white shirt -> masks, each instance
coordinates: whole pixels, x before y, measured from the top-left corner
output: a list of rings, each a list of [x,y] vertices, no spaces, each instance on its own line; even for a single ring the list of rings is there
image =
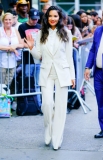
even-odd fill
[[[54,54],[53,50],[55,47],[55,39],[57,35],[57,31],[56,27],[53,31],[50,27],[49,30],[49,34],[47,40],[48,42],[46,43],[49,43],[49,48],[52,54]]]
[[[103,47],[103,33],[100,41],[100,44],[98,50],[96,60],[96,65],[98,68],[102,68],[102,61]]]
[[[12,45],[19,44],[19,42],[18,38],[16,34],[15,28],[12,27],[11,29],[11,33],[10,37],[7,37],[6,33],[5,32],[3,27],[0,27],[0,45],[3,46],[7,46]],[[16,62],[16,55],[12,52],[8,54],[6,51],[1,51],[0,49],[0,67],[5,68],[9,68],[7,67],[12,68],[14,68],[15,67],[17,63]]]
[[[47,39],[47,43],[49,43],[49,48],[52,55],[54,55],[53,49],[55,48],[55,40],[57,35],[57,31],[56,27],[53,31],[50,27],[49,29],[49,34]],[[56,71],[53,63],[49,74],[52,75],[56,75]]]

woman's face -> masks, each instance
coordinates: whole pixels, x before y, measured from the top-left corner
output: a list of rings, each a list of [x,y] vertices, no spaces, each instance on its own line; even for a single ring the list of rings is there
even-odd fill
[[[72,24],[68,24],[67,27],[70,31],[73,27],[73,25]]]
[[[102,19],[98,18],[96,22],[97,27],[98,26],[102,25]]]
[[[82,22],[85,23],[87,23],[88,20],[87,15],[86,13],[82,13],[80,17]]]
[[[4,23],[4,27],[8,27],[7,28],[12,26],[13,22],[13,17],[10,15],[6,15],[3,22]]]
[[[88,22],[91,23],[92,19],[91,15],[88,15],[87,18],[88,18]]]
[[[59,15],[57,11],[55,10],[51,10],[49,13],[48,22],[52,29],[55,29],[57,24],[59,20]]]

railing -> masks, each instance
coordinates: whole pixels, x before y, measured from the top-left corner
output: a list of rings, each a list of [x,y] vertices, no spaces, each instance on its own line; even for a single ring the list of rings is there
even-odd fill
[[[82,108],[85,114],[86,113],[87,113],[86,109],[84,108],[86,107],[90,110],[91,110],[88,105],[81,97],[81,90],[83,89],[84,83],[83,84],[84,78],[84,74],[85,66],[88,55],[85,51],[84,53],[84,49],[86,49],[87,45],[80,47],[78,51],[76,48],[73,48],[73,57],[75,69],[76,79],[76,90],[73,90],[69,89],[68,92],[74,92],[77,96]],[[88,52],[89,54],[89,49]]]
[[[1,68],[1,72],[0,75],[1,79],[0,84],[0,93],[1,95],[7,93],[5,94],[9,94],[14,97],[26,95],[31,95],[35,94],[30,92],[31,88],[34,84],[34,88],[38,87],[37,86],[36,78],[34,79],[34,83],[32,86],[30,78],[32,74],[33,79],[35,77],[36,71],[36,64],[35,66],[34,61],[28,49],[24,49],[22,50],[21,51],[21,61],[19,61],[19,64],[18,66],[15,65],[18,64],[18,62],[16,63],[16,57],[14,61],[15,61],[14,74],[10,77],[10,68],[8,67],[7,70],[7,74],[6,72],[7,76],[6,75],[7,79],[7,83],[4,83],[5,80],[3,80],[3,76],[2,72],[3,68]],[[24,89],[25,85],[24,77],[27,77],[28,81],[27,83],[28,87],[28,93],[24,93]],[[21,93],[20,94],[17,88],[18,88],[17,84],[18,86],[18,79],[21,78],[21,82],[20,80],[21,86],[20,85],[21,89]],[[12,84],[14,89],[12,93],[10,91],[11,86],[12,88]],[[8,53],[8,60],[10,57],[10,56]],[[9,66],[9,60],[8,61],[8,66]],[[10,81],[10,78],[12,79]]]
[[[8,66],[7,72],[6,74],[8,75],[7,78],[8,79],[6,84],[3,82],[2,71],[1,72],[0,93],[2,98],[2,94],[7,94],[13,97],[27,96],[30,95],[36,95],[40,96],[41,92],[40,93],[40,88],[38,84],[38,76],[40,69],[40,64],[38,69],[37,67],[38,67],[34,62],[33,58],[30,53],[28,49],[23,49],[21,52],[21,61],[17,62],[18,66],[16,66],[16,58],[15,61],[14,73],[12,76],[14,77],[11,77],[11,83],[10,80],[10,70]],[[89,51],[91,45],[90,43],[86,45],[79,48],[79,50],[78,50],[75,48],[73,48],[73,56],[75,68],[76,76],[76,90],[69,89],[68,92],[74,92],[77,96],[82,108],[85,114],[87,112],[85,108],[86,107],[90,110],[91,110],[88,105],[81,97],[81,90],[83,87],[85,83],[87,86],[94,95],[94,90],[90,83],[84,80],[84,74],[85,66],[87,59]],[[26,86],[27,90],[25,92],[25,88]],[[8,53],[8,59],[10,55]],[[37,73],[38,71],[38,75]],[[8,64],[9,66],[9,63]],[[40,97],[39,98],[40,100]]]

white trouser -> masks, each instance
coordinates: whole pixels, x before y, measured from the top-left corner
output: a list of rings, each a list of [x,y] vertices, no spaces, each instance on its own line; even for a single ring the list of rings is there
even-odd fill
[[[66,117],[67,103],[68,87],[63,87],[61,88],[59,83],[57,75],[55,71],[54,66],[53,69],[51,71],[47,81],[46,87],[41,87],[42,95],[42,111],[44,115],[45,134],[45,143],[48,144],[52,141],[53,147],[54,149],[58,149],[59,146],[60,148],[63,138],[63,134],[64,128]],[[54,100],[53,92],[54,90],[54,84],[55,86],[55,103]]]

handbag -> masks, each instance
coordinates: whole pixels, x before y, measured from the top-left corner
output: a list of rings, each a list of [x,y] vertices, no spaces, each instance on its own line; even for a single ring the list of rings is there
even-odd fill
[[[11,117],[11,102],[13,99],[11,96],[3,95],[4,96],[0,98],[0,117]]]
[[[68,95],[68,101],[67,108],[71,109],[69,110],[74,109],[78,109],[80,107],[80,103],[78,98],[76,94],[77,93],[72,92],[69,92]]]

